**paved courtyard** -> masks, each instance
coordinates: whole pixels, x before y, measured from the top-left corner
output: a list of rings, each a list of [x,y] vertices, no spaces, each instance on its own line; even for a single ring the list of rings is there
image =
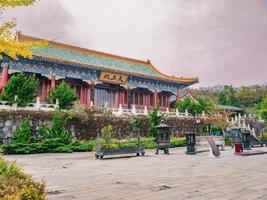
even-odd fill
[[[240,199],[249,200],[256,199],[267,200],[267,154],[261,155],[243,157],[239,156],[234,156],[232,149],[227,149],[223,151],[220,158],[208,158],[208,152],[201,153],[195,156],[188,156],[184,154],[185,148],[179,148],[175,149],[171,149],[171,155],[167,156],[161,155],[155,155],[153,150],[147,151],[145,157],[136,157],[113,159],[95,160],[93,153],[51,154],[19,155],[5,156],[9,160],[17,159],[17,164],[31,174],[38,180],[45,180],[49,191],[48,199],[84,199],[89,200],[93,199],[100,200],[126,200],[130,199],[135,200],[141,199],[158,200],[189,199],[194,200],[211,199]]]

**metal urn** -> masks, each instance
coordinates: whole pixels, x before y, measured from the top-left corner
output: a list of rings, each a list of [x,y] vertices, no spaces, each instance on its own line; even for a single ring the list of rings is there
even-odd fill
[[[157,155],[159,150],[164,150],[164,153],[169,155],[170,139],[170,129],[171,127],[161,121],[161,123],[160,124],[156,126],[157,132],[157,146],[156,153]]]

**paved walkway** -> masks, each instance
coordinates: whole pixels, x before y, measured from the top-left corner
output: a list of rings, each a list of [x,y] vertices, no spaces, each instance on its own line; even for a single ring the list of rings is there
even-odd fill
[[[179,148],[175,149],[171,149],[171,155],[167,156],[163,155],[155,155],[153,150],[148,151],[145,157],[137,157],[114,159],[95,160],[93,153],[51,154],[19,155],[5,156],[9,160],[17,159],[17,164],[34,176],[37,180],[45,179],[49,192],[48,199],[62,199],[66,200],[70,199],[103,200],[137,200],[141,199],[158,200],[190,199],[191,200],[214,199],[218,200],[223,199],[236,199],[251,200],[256,199],[267,200],[267,154],[261,155],[242,157],[233,155],[232,149],[227,149],[223,151],[220,158],[208,158],[208,152],[202,153],[195,156],[188,156],[184,154],[185,148]]]

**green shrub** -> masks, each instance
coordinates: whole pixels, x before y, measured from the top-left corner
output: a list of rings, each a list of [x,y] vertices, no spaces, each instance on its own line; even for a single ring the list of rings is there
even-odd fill
[[[225,145],[228,146],[232,146],[232,137],[230,136],[226,136],[225,139]]]
[[[262,134],[258,136],[258,140],[261,141],[267,141],[267,133],[263,134],[262,136]]]
[[[163,118],[163,115],[159,114],[159,106],[157,105],[149,115],[149,135],[150,137],[154,137],[154,139],[157,135],[157,131],[156,127],[160,122]]]
[[[73,151],[71,147],[71,145],[63,145],[61,146],[60,146],[54,149],[53,152],[54,153],[72,153]]]
[[[141,128],[142,122],[143,121],[139,118],[135,118],[137,119],[134,119],[129,122],[129,126],[131,131],[136,131]]]
[[[193,115],[200,114],[204,111],[205,113],[209,113],[213,108],[214,107],[212,102],[206,100],[201,97],[198,98],[197,101],[191,99],[191,98],[187,96],[182,100],[176,101],[175,106],[180,112],[185,112],[185,110],[189,111],[187,112]]]
[[[66,144],[62,142],[61,138],[50,138],[37,143],[26,144],[22,143],[17,143],[5,144],[1,146],[2,150],[4,154],[23,154],[46,153],[61,153],[82,152],[86,152],[95,150],[96,146],[96,140],[86,141],[76,141],[69,144]],[[109,144],[101,147],[103,149],[109,149],[130,148],[134,148],[138,147],[138,138],[128,138],[120,140],[113,138],[111,138],[111,141],[105,142],[102,141],[102,145],[107,143]],[[155,142],[155,138],[150,137],[148,138],[141,138],[140,141],[142,145],[143,145],[145,149],[154,149],[157,147],[157,143]],[[181,138],[171,137],[170,140],[170,148],[186,146],[186,142],[185,138]]]
[[[37,140],[34,139],[36,138],[34,138],[30,128],[30,122],[28,118],[25,118],[17,129],[14,135],[13,143],[31,143]]]
[[[77,98],[76,91],[70,87],[67,83],[63,81],[54,89],[49,93],[49,101],[52,103],[56,103],[56,99],[58,99],[59,104],[59,108],[62,109],[69,109],[73,104],[73,103]]]
[[[171,137],[170,140],[170,148],[178,147],[182,147],[186,146],[186,142],[185,138]],[[155,138],[151,137],[149,138],[142,138],[142,142],[144,146],[145,149],[155,149],[157,147],[157,143],[154,141],[156,141]]]
[[[72,139],[72,135],[70,131],[69,130],[65,130],[66,123],[66,119],[60,114],[60,111],[56,110],[54,113],[51,124],[51,126],[46,125],[42,126],[39,130],[40,136],[41,134],[43,139],[59,138],[59,139],[62,143],[67,144],[71,143]]]
[[[113,127],[112,125],[108,125],[104,127],[101,130],[101,148],[104,149],[112,149],[117,148],[116,141],[116,140],[112,138],[113,136]]]
[[[137,148],[138,146],[138,139],[136,138],[126,138],[128,139],[124,139],[120,141],[120,148]]]
[[[151,137],[147,138],[142,138],[142,142],[145,149],[154,149],[158,146],[157,145],[155,141],[155,138]]]
[[[24,107],[33,102],[33,101],[37,95],[38,88],[39,84],[38,80],[35,77],[35,75],[26,77],[22,72],[17,75],[13,75],[5,86],[2,94],[1,97],[2,100],[7,101],[11,104],[18,103],[18,106]],[[15,94],[17,97],[17,99],[15,99]]]
[[[78,141],[76,142],[75,142],[72,144],[71,149],[75,152],[82,152],[93,151],[94,147],[95,149],[96,143],[95,141],[90,141],[84,142]]]
[[[96,144],[96,142],[95,141],[91,141],[81,142],[79,141],[68,144],[63,144],[60,138],[53,138],[51,139],[45,139],[44,141],[36,143],[27,144],[21,143],[17,143],[5,144],[1,146],[2,150],[4,154],[24,154],[45,153],[63,153],[80,152],[84,152],[91,151],[95,148]]]
[[[5,154],[27,154],[38,153],[42,153],[44,152],[44,148],[43,148],[42,144],[38,143],[27,144],[19,143],[14,143],[12,144],[6,144],[2,145],[2,149]]]
[[[9,163],[4,160],[0,157],[0,199],[7,200],[44,200],[46,197],[45,185],[42,181],[42,183],[35,182],[32,178],[32,177],[25,173],[19,168],[16,166],[14,162]]]
[[[178,147],[182,147],[186,146],[186,139],[183,137],[184,138],[172,137],[170,139],[170,146],[171,148]]]
[[[43,148],[45,151],[46,152],[54,152],[54,148],[55,149],[61,146],[65,146],[66,145],[62,142],[61,138],[52,138],[48,139],[45,139],[41,144]]]

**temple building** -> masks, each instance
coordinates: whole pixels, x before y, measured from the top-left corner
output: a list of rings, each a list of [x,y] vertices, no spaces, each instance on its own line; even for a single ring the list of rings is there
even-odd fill
[[[184,88],[198,82],[198,78],[189,78],[169,76],[164,74],[154,67],[149,60],[143,61],[111,54],[95,51],[48,40],[48,44],[32,50],[33,55],[32,59],[20,58],[16,60],[11,59],[5,55],[1,63],[1,75],[0,90],[2,90],[11,75],[20,71],[30,74],[35,74],[40,81],[39,96],[42,103],[45,103],[48,92],[63,80],[70,84],[72,88],[76,90],[80,103],[87,106],[93,106],[101,108],[107,105],[111,108],[117,108],[121,105],[124,108],[131,108],[134,104],[136,108],[144,109],[143,108],[151,109],[158,103],[161,109],[165,109],[169,107],[171,102],[179,97],[179,89]],[[37,41],[42,39],[21,34],[21,32],[17,32],[16,39],[21,42],[30,41]]]

